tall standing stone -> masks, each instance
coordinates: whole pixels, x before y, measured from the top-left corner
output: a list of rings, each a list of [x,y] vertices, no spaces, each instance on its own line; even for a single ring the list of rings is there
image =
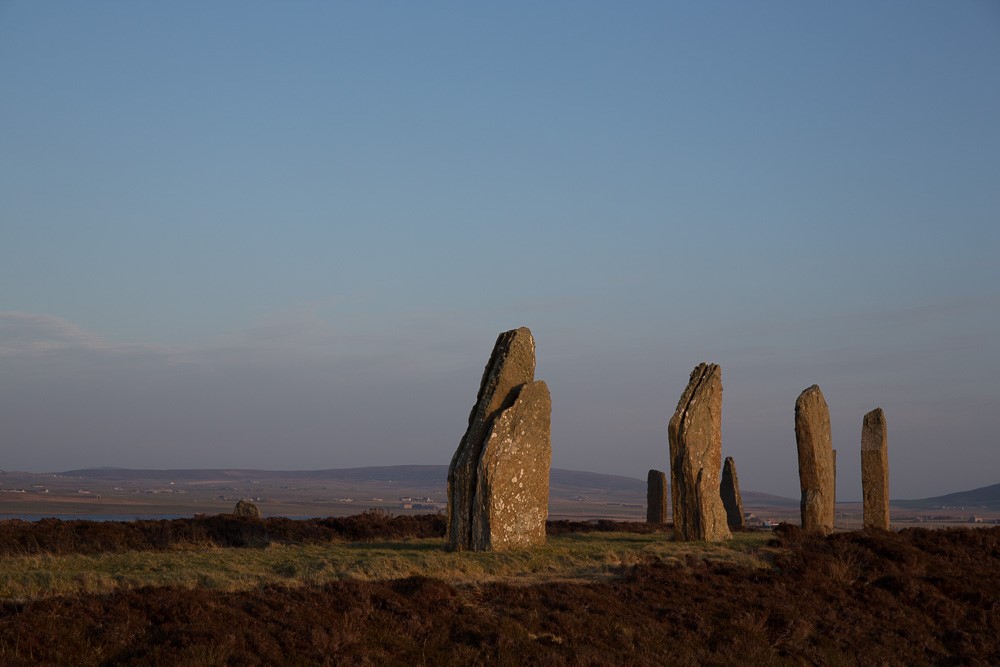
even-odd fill
[[[534,380],[535,358],[535,344],[529,329],[523,327],[499,334],[483,374],[476,402],[471,410],[467,428],[449,466],[448,479],[448,547],[455,550],[465,550],[471,548],[474,497],[476,492],[478,471],[484,445],[495,420],[502,411],[514,405],[521,387]]]
[[[667,519],[667,488],[666,473],[651,468],[648,473],[647,480],[647,510],[646,519],[647,523],[661,525],[666,523]]]
[[[826,534],[832,533],[834,526],[835,476],[834,468],[835,464],[833,450],[828,406],[819,387],[815,384],[802,392],[795,403],[795,426],[801,494],[800,506],[802,527],[805,531]]]
[[[671,471],[671,493],[675,540],[720,541],[731,537],[719,492],[721,459],[721,417],[722,395],[721,370],[718,365],[701,363],[694,369],[668,426]]]
[[[886,530],[890,529],[889,508],[887,436],[885,416],[881,408],[876,408],[864,416],[863,420],[861,442],[861,455],[863,498],[863,527]]]
[[[720,491],[720,496],[726,512],[728,528],[733,532],[746,530],[745,518],[734,459],[728,456],[724,463],[721,480]]]
[[[501,412],[494,422],[484,444],[478,467],[475,495],[473,499],[471,549],[475,551],[502,551],[525,547],[545,541],[548,506],[551,453],[550,425],[551,401],[545,381],[535,381],[521,386],[514,404]]]

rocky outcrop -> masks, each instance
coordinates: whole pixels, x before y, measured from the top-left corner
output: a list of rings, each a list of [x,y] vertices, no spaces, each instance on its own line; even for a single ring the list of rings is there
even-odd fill
[[[801,497],[800,507],[802,528],[806,531],[825,535],[831,533],[834,527],[835,477],[835,460],[833,450],[828,406],[819,387],[815,384],[802,392],[795,403],[795,432],[797,447]]]
[[[484,444],[478,467],[472,510],[472,530],[470,548],[475,551],[502,551],[526,547],[545,542],[551,458],[550,424],[551,402],[548,388],[544,381],[536,381],[520,386],[514,405],[501,412],[495,420]]]
[[[648,473],[647,480],[647,510],[646,519],[647,523],[661,525],[666,523],[667,519],[667,488],[666,473],[651,468]]]
[[[720,541],[731,537],[719,492],[721,459],[721,415],[722,395],[721,370],[718,365],[702,363],[695,368],[668,425],[671,471],[671,493],[675,540]]]
[[[534,382],[535,356],[535,344],[530,330],[524,327],[499,334],[483,374],[476,402],[471,410],[467,428],[453,457],[448,471],[448,547],[455,550],[473,549],[473,528],[475,508],[489,506],[490,500],[483,498],[476,500],[477,490],[482,488],[486,494],[493,488],[495,480],[491,479],[481,486],[478,478],[485,448],[500,414],[514,406],[523,387]],[[540,431],[523,420],[517,421],[525,431],[534,434]],[[508,419],[527,413],[523,406]],[[536,399],[540,389],[536,388],[526,398]],[[546,509],[547,505],[548,472],[546,468],[545,479]],[[481,517],[478,521],[493,525],[488,518]],[[547,415],[545,443],[549,443]],[[528,445],[518,442],[517,448],[522,449]],[[499,444],[494,447],[494,452],[503,449]],[[477,538],[477,544],[483,544],[482,538]],[[502,429],[496,433],[499,439]],[[493,460],[494,467],[499,464]]]
[[[724,463],[720,487],[720,496],[726,513],[729,530],[734,532],[746,530],[745,518],[734,459],[728,456]]]
[[[861,456],[863,499],[863,527],[885,530],[890,529],[889,507],[887,436],[885,416],[881,408],[876,408],[864,416],[863,420],[861,442]]]

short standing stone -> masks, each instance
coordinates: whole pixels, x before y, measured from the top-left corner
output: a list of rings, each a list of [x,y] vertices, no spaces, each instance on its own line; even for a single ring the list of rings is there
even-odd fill
[[[513,405],[500,413],[487,436],[478,466],[476,491],[473,499],[471,549],[475,551],[505,551],[545,543],[551,457],[550,421],[551,401],[545,381],[535,381],[522,386]]]
[[[803,530],[825,535],[831,533],[834,527],[835,476],[829,410],[820,388],[815,384],[802,392],[795,403],[795,426],[801,494],[800,510]]]
[[[236,503],[234,512],[236,516],[245,517],[255,519],[261,519],[262,515],[258,507],[252,502],[246,499],[242,499]]]
[[[477,474],[485,440],[497,416],[505,409],[513,405],[521,385],[534,381],[535,359],[535,345],[530,329],[524,327],[499,334],[484,371],[478,395],[469,417],[468,427],[452,459],[448,474],[448,547],[455,550],[471,549],[473,500],[477,485]]]
[[[726,512],[728,527],[733,532],[745,530],[745,518],[734,459],[728,456],[724,461],[720,489],[720,496]]]
[[[667,488],[666,473],[651,468],[648,473],[647,482],[647,523],[661,525],[666,523],[667,519]]]
[[[890,529],[889,508],[887,436],[885,416],[881,408],[876,408],[864,416],[863,421],[861,443],[861,455],[863,498],[863,527],[886,530]]]
[[[668,425],[671,471],[671,495],[675,540],[720,541],[731,537],[724,508],[719,494],[721,459],[721,418],[722,396],[721,371],[718,365],[702,363],[695,368]]]

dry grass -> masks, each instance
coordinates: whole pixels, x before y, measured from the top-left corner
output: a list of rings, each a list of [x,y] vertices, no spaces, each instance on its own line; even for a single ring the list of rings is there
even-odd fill
[[[762,543],[769,535],[742,536],[726,545],[676,544],[665,536],[598,533],[553,538],[544,548],[509,554],[455,554],[443,552],[440,539],[357,545],[158,551],[153,558],[177,557],[172,574],[165,560],[143,565],[164,578],[193,575],[194,587],[119,588],[109,593],[50,596],[23,602],[0,601],[0,665],[203,665],[210,664],[603,665],[1000,664],[1000,529],[840,533],[821,539],[789,526],[775,532],[775,547]],[[108,585],[118,555],[107,554],[89,562],[55,559],[35,563],[72,580],[74,561],[93,586]],[[413,569],[434,570],[435,577],[389,578]],[[251,586],[249,590],[218,590],[199,584],[198,575],[218,586]],[[305,583],[316,574],[343,578],[316,586]],[[571,581],[535,581],[552,577],[561,572]],[[139,564],[151,554],[134,553]]]
[[[315,585],[341,580],[377,581],[417,576],[435,577],[456,585],[484,582],[597,581],[613,578],[629,566],[653,562],[683,563],[692,558],[752,567],[766,567],[773,548],[765,546],[770,534],[747,532],[724,544],[679,543],[662,534],[604,533],[575,533],[550,537],[544,547],[503,553],[458,553],[445,551],[441,539],[414,539],[382,543],[274,544],[260,548],[189,547],[163,551],[132,551],[121,553],[8,556],[0,559],[0,598],[23,600],[78,593],[101,593],[152,586],[198,587],[222,591],[245,591],[276,584],[287,586]]]

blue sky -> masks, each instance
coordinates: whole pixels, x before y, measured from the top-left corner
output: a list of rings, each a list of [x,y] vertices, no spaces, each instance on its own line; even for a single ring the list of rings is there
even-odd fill
[[[860,418],[878,404],[889,426],[892,495],[911,498],[1000,482],[1000,84],[1000,10],[995,2],[906,2],[870,3],[506,3],[495,8],[466,3],[0,3],[0,403],[5,469],[56,470],[82,466],[318,468],[449,461],[461,434],[494,338],[503,330],[527,324],[537,336],[539,374],[552,391],[554,466],[637,476],[667,465],[666,425],[692,368],[702,360],[721,364],[724,384],[724,454],[735,456],[744,488],[797,496],[793,406],[799,391],[818,382],[831,405],[841,498],[860,498]]]

